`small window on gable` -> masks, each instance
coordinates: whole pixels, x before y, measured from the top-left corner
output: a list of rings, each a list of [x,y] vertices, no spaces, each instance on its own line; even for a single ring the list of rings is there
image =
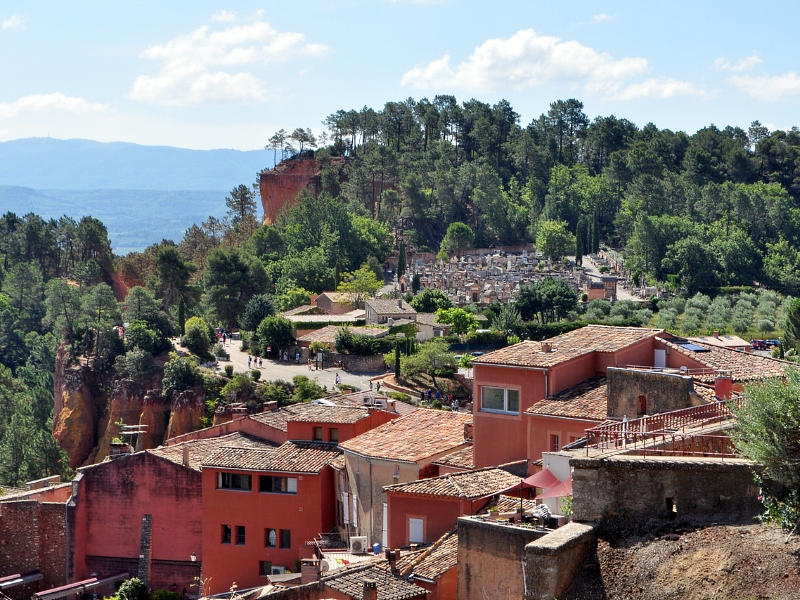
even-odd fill
[[[338,443],[339,441],[339,432],[338,428],[330,428],[329,431],[329,441],[333,443]]]
[[[313,430],[313,440],[316,441],[323,441],[323,428],[321,427],[314,427]]]
[[[224,523],[221,527],[221,544],[231,544],[231,526]]]

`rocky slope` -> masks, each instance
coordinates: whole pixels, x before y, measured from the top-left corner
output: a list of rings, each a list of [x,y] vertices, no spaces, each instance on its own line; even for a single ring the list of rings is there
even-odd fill
[[[72,468],[101,461],[108,455],[110,442],[119,435],[119,422],[129,425],[142,424],[147,425],[147,433],[138,437],[136,450],[156,447],[166,438],[193,431],[201,427],[205,397],[201,387],[174,394],[170,399],[161,395],[160,385],[165,356],[158,357],[150,374],[143,381],[118,380],[110,373],[100,373],[91,360],[83,359],[76,362],[72,360],[62,346],[57,353],[54,386],[54,409],[53,434],[69,457]]]

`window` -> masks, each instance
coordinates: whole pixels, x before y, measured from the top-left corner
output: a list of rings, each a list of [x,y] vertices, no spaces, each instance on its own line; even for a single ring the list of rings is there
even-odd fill
[[[249,491],[251,488],[251,476],[245,474],[220,472],[218,475],[218,489],[241,490]]]
[[[313,440],[316,441],[323,441],[323,428],[321,427],[314,427],[313,430]]]
[[[231,526],[224,524],[221,527],[221,544],[231,544]]]
[[[245,533],[245,526],[238,525],[240,526],[236,526],[236,545],[245,545],[246,536]]]
[[[292,477],[260,476],[259,481],[259,492],[297,494],[297,478]]]
[[[481,386],[481,411],[490,412],[510,413],[519,414],[519,390],[511,389]]]
[[[424,543],[423,534],[423,519],[415,518],[409,518],[409,543]]]
[[[291,534],[290,530],[286,530],[282,529],[280,532],[280,548],[287,549],[291,547]]]
[[[643,395],[639,395],[637,399],[637,417],[641,417],[647,414],[647,398]]]
[[[551,452],[557,452],[560,448],[560,436],[557,434],[549,434],[549,448]]]
[[[265,547],[272,548],[276,547],[277,543],[277,533],[275,529],[269,528],[265,530]]]
[[[271,561],[259,561],[259,576],[268,576],[272,574],[272,565]]]
[[[339,441],[339,432],[338,428],[330,428],[329,433],[329,441],[334,443],[338,443]]]

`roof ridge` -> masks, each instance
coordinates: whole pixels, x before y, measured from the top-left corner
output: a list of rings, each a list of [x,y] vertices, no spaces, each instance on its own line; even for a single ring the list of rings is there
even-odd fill
[[[402,576],[407,577],[412,573],[414,568],[420,564],[423,560],[429,556],[445,542],[449,538],[456,533],[457,529],[453,529],[443,535],[428,548],[425,551],[421,553],[419,557],[411,562],[401,574]]]

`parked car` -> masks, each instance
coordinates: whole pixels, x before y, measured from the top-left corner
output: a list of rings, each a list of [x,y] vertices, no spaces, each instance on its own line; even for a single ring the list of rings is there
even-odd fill
[[[767,350],[767,344],[765,340],[761,339],[751,339],[750,342],[751,349],[756,350]]]
[[[474,351],[470,353],[473,357],[475,357],[482,356],[484,353],[480,351]]]
[[[774,347],[780,347],[781,345],[780,339],[768,339],[764,340],[764,342],[767,346]]]

